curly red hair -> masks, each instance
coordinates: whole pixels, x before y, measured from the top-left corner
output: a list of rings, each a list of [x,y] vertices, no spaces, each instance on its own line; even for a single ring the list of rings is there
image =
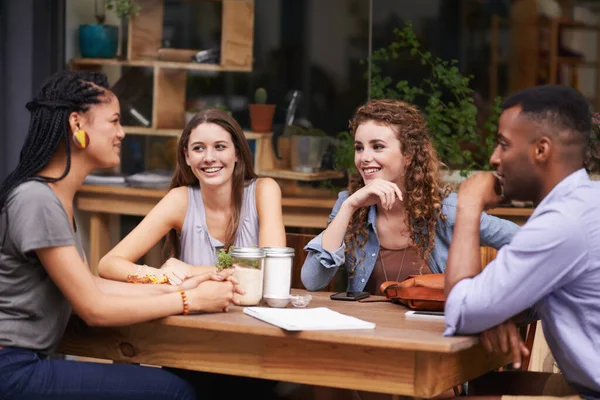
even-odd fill
[[[450,188],[440,182],[439,174],[440,160],[429,135],[426,122],[417,107],[402,101],[386,99],[375,99],[359,107],[350,121],[350,129],[353,136],[360,125],[372,121],[392,128],[401,144],[401,151],[409,160],[405,172],[404,201],[411,241],[416,247],[417,252],[426,262],[435,244],[435,231],[439,218],[446,218],[442,213],[442,201],[450,192]],[[347,257],[352,261],[351,274],[356,266],[364,260],[364,246],[367,240],[367,225],[368,207],[363,207],[356,211],[350,220],[345,239]],[[358,171],[350,178],[349,189],[350,196],[365,185]],[[363,249],[363,256],[358,260],[354,259],[354,254],[357,247]]]

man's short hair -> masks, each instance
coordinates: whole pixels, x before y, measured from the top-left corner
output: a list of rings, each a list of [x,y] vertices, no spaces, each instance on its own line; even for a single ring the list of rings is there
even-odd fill
[[[555,85],[543,85],[525,89],[507,97],[502,104],[503,110],[517,106],[521,106],[522,111],[527,117],[540,122],[545,122],[554,125],[558,128],[567,129],[583,135],[586,140],[589,140],[591,129],[591,114],[590,105],[588,101],[580,92],[573,88],[567,86]]]

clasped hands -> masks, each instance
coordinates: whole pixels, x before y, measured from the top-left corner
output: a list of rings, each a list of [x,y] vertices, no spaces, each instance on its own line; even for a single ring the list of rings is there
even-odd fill
[[[239,302],[234,296],[235,293],[242,295],[245,293],[239,286],[239,281],[233,276],[234,268],[229,268],[218,272],[208,272],[188,278],[179,285],[178,288],[186,291],[191,304],[190,309],[194,311],[215,312],[223,311],[227,312],[231,303],[239,306]]]
[[[244,295],[244,291],[239,286],[239,282],[233,275],[235,269],[231,268],[225,269],[217,273],[216,271],[206,272],[196,275],[192,275],[190,265],[174,258],[169,258],[160,269],[149,267],[145,267],[154,269],[154,274],[158,276],[166,275],[169,281],[177,290],[181,289],[186,291],[189,300],[191,304],[190,311],[218,312],[220,311],[227,312],[231,303],[238,305],[238,300],[234,298],[234,294]]]

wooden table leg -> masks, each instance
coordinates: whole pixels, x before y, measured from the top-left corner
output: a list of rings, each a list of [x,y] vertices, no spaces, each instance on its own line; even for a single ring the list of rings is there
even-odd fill
[[[93,273],[97,276],[97,267],[100,260],[110,249],[109,215],[102,213],[92,213],[90,217],[89,239],[90,243],[90,258],[88,262]]]

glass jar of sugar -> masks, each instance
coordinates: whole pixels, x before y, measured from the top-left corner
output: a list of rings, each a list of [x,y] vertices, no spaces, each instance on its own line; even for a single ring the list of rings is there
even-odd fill
[[[265,247],[266,260],[265,260],[263,297],[282,298],[289,296],[291,287],[293,264],[294,256],[295,252],[293,248],[289,247]]]
[[[231,247],[232,267],[235,268],[233,275],[239,282],[239,286],[245,293],[242,295],[235,293],[234,298],[239,301],[240,305],[246,306],[259,304],[262,298],[263,286],[263,275],[265,259],[265,252],[262,248],[248,247]]]

